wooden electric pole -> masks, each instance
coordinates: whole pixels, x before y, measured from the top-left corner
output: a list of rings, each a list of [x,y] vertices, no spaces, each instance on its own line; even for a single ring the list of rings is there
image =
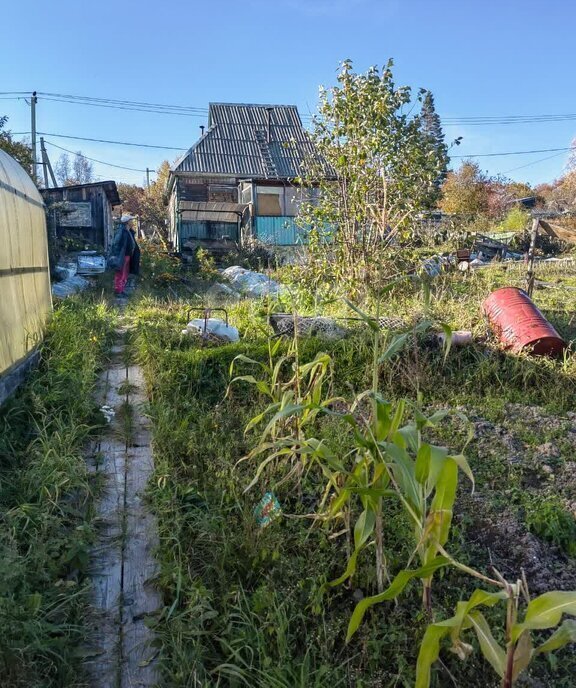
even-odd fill
[[[53,188],[55,188],[58,186],[45,146],[43,137],[40,137],[40,141],[42,161],[44,172],[45,187],[48,188],[49,187],[48,180],[48,173],[51,179]]]

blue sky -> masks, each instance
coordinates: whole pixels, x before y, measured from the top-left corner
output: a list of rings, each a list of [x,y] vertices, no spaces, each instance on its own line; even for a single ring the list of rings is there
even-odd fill
[[[297,104],[304,115],[315,110],[319,84],[332,85],[340,60],[350,57],[359,71],[394,57],[396,83],[431,89],[439,112],[444,117],[576,114],[574,40],[576,5],[565,0],[542,2],[510,0],[474,2],[463,0],[238,0],[176,0],[163,4],[121,0],[90,3],[67,0],[20,2],[4,2],[0,32],[0,90],[45,92],[204,107],[211,101]],[[37,129],[44,132],[187,148],[196,140],[205,118],[144,113],[39,100]],[[462,135],[464,143],[453,154],[466,155],[568,147],[576,134],[576,119],[556,122],[484,126],[460,125],[445,127],[448,141]],[[478,159],[484,170],[535,183],[551,180],[561,174],[568,154],[541,153]],[[46,137],[51,142],[98,159],[137,169],[154,168],[165,158],[174,159],[178,153]],[[16,132],[29,131],[29,109],[24,100],[1,99],[0,114],[10,115],[9,127]],[[95,164],[96,173],[104,178],[142,184],[144,173]],[[53,163],[62,151],[48,148]]]

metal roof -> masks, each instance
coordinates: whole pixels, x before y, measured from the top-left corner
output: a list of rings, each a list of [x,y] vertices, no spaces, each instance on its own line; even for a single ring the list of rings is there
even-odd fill
[[[106,195],[108,200],[112,206],[119,206],[122,202],[119,195],[116,182],[111,180],[105,180],[107,181],[93,182],[81,184],[76,184],[58,187],[51,187],[40,189],[40,193],[44,196],[49,196],[53,192],[70,191],[93,188],[102,187]]]
[[[302,175],[302,166],[307,161],[322,162],[308,134],[303,127],[296,105],[271,105],[210,103],[208,129],[186,154],[176,162],[172,170],[176,173],[219,174],[240,178],[267,179],[290,179]]]

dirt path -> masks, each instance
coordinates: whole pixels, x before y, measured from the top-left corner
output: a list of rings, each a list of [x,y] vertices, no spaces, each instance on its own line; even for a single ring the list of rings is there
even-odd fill
[[[90,467],[102,480],[102,493],[97,506],[99,529],[98,541],[92,552],[90,569],[93,585],[94,639],[87,665],[93,688],[146,688],[155,685],[158,679],[154,648],[150,646],[154,635],[147,625],[147,617],[161,608],[161,599],[152,582],[157,573],[154,555],[158,537],[155,517],[148,511],[144,498],[145,488],[154,468],[148,424],[141,407],[145,403],[143,374],[140,368],[126,361],[125,330],[120,329],[110,365],[101,377],[100,400],[111,418],[108,428],[93,448]]]

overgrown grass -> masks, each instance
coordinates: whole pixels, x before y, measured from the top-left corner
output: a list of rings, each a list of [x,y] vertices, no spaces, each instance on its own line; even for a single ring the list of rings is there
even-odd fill
[[[254,447],[256,437],[243,432],[247,422],[266,406],[266,401],[248,386],[238,385],[226,396],[231,361],[240,353],[257,360],[268,361],[266,314],[270,305],[259,301],[229,304],[230,317],[243,336],[242,343],[220,347],[200,347],[198,340],[181,334],[189,303],[146,301],[133,311],[140,323],[136,344],[148,378],[154,434],[156,477],[150,493],[160,522],[162,581],[166,607],[156,627],[162,646],[161,658],[166,684],[176,686],[261,686],[345,686],[350,687],[413,686],[416,652],[428,619],[421,614],[417,586],[408,590],[397,606],[389,604],[372,612],[350,645],[343,643],[349,616],[359,596],[372,593],[376,584],[370,567],[360,565],[352,584],[325,595],[322,585],[342,573],[347,557],[346,537],[322,526],[311,528],[307,515],[316,508],[321,484],[310,471],[298,489],[289,483],[274,488],[286,515],[263,529],[258,529],[253,511],[263,492],[277,481],[262,484],[260,491],[244,492],[254,474],[255,466],[236,462]],[[443,352],[421,341],[379,368],[380,393],[391,400],[421,396],[427,406],[474,409],[485,418],[505,422],[508,404],[536,405],[561,414],[573,410],[576,399],[575,360],[570,353],[563,362],[506,355],[484,339],[488,329],[479,314],[480,303],[496,286],[523,281],[522,271],[490,270],[464,278],[459,275],[435,281],[430,307],[432,315],[458,329],[472,329],[478,341],[471,347],[451,351],[445,362]],[[318,352],[328,351],[334,362],[334,392],[347,398],[371,386],[372,352],[370,338],[357,323],[355,335],[335,343],[312,339],[300,341],[301,361],[311,361]],[[468,449],[486,517],[516,506],[519,519],[530,500],[514,505],[505,488],[522,486],[522,477],[497,449],[490,456],[475,442]],[[410,554],[411,528],[401,510],[385,505],[390,571],[401,568]],[[465,564],[478,555],[469,541],[477,522],[477,502],[463,500],[453,530],[449,551]],[[294,287],[291,297],[272,307],[308,314],[354,315],[338,299],[319,297]],[[434,685],[488,685],[483,661],[472,657],[463,665],[455,659],[435,673]],[[404,317],[409,323],[422,312],[422,296],[412,283],[401,284],[382,300],[380,313]],[[566,338],[576,335],[570,316],[576,296],[539,291],[536,300]],[[449,615],[457,600],[471,591],[470,583],[454,570],[440,575],[434,594],[435,613]],[[541,659],[532,672],[547,685],[571,686],[574,658],[565,654],[560,667]],[[350,435],[339,419],[325,418],[319,421],[316,435],[341,452],[348,446]],[[464,430],[457,422],[444,429],[441,440],[453,449],[459,448]],[[543,511],[527,524],[534,533],[542,526]],[[540,534],[551,541],[570,532],[564,520],[558,535]],[[361,306],[375,314],[377,303],[369,300]],[[476,563],[481,569],[490,565],[488,558]]]
[[[97,374],[110,343],[111,316],[104,305],[84,299],[66,301],[55,311],[42,347],[40,365],[17,395],[0,410],[0,647],[0,683],[3,688],[40,688],[82,686],[81,644],[88,630],[84,622],[86,606],[86,570],[89,546],[93,539],[92,516],[93,486],[87,472],[83,451],[94,426],[100,423],[92,396]]]

